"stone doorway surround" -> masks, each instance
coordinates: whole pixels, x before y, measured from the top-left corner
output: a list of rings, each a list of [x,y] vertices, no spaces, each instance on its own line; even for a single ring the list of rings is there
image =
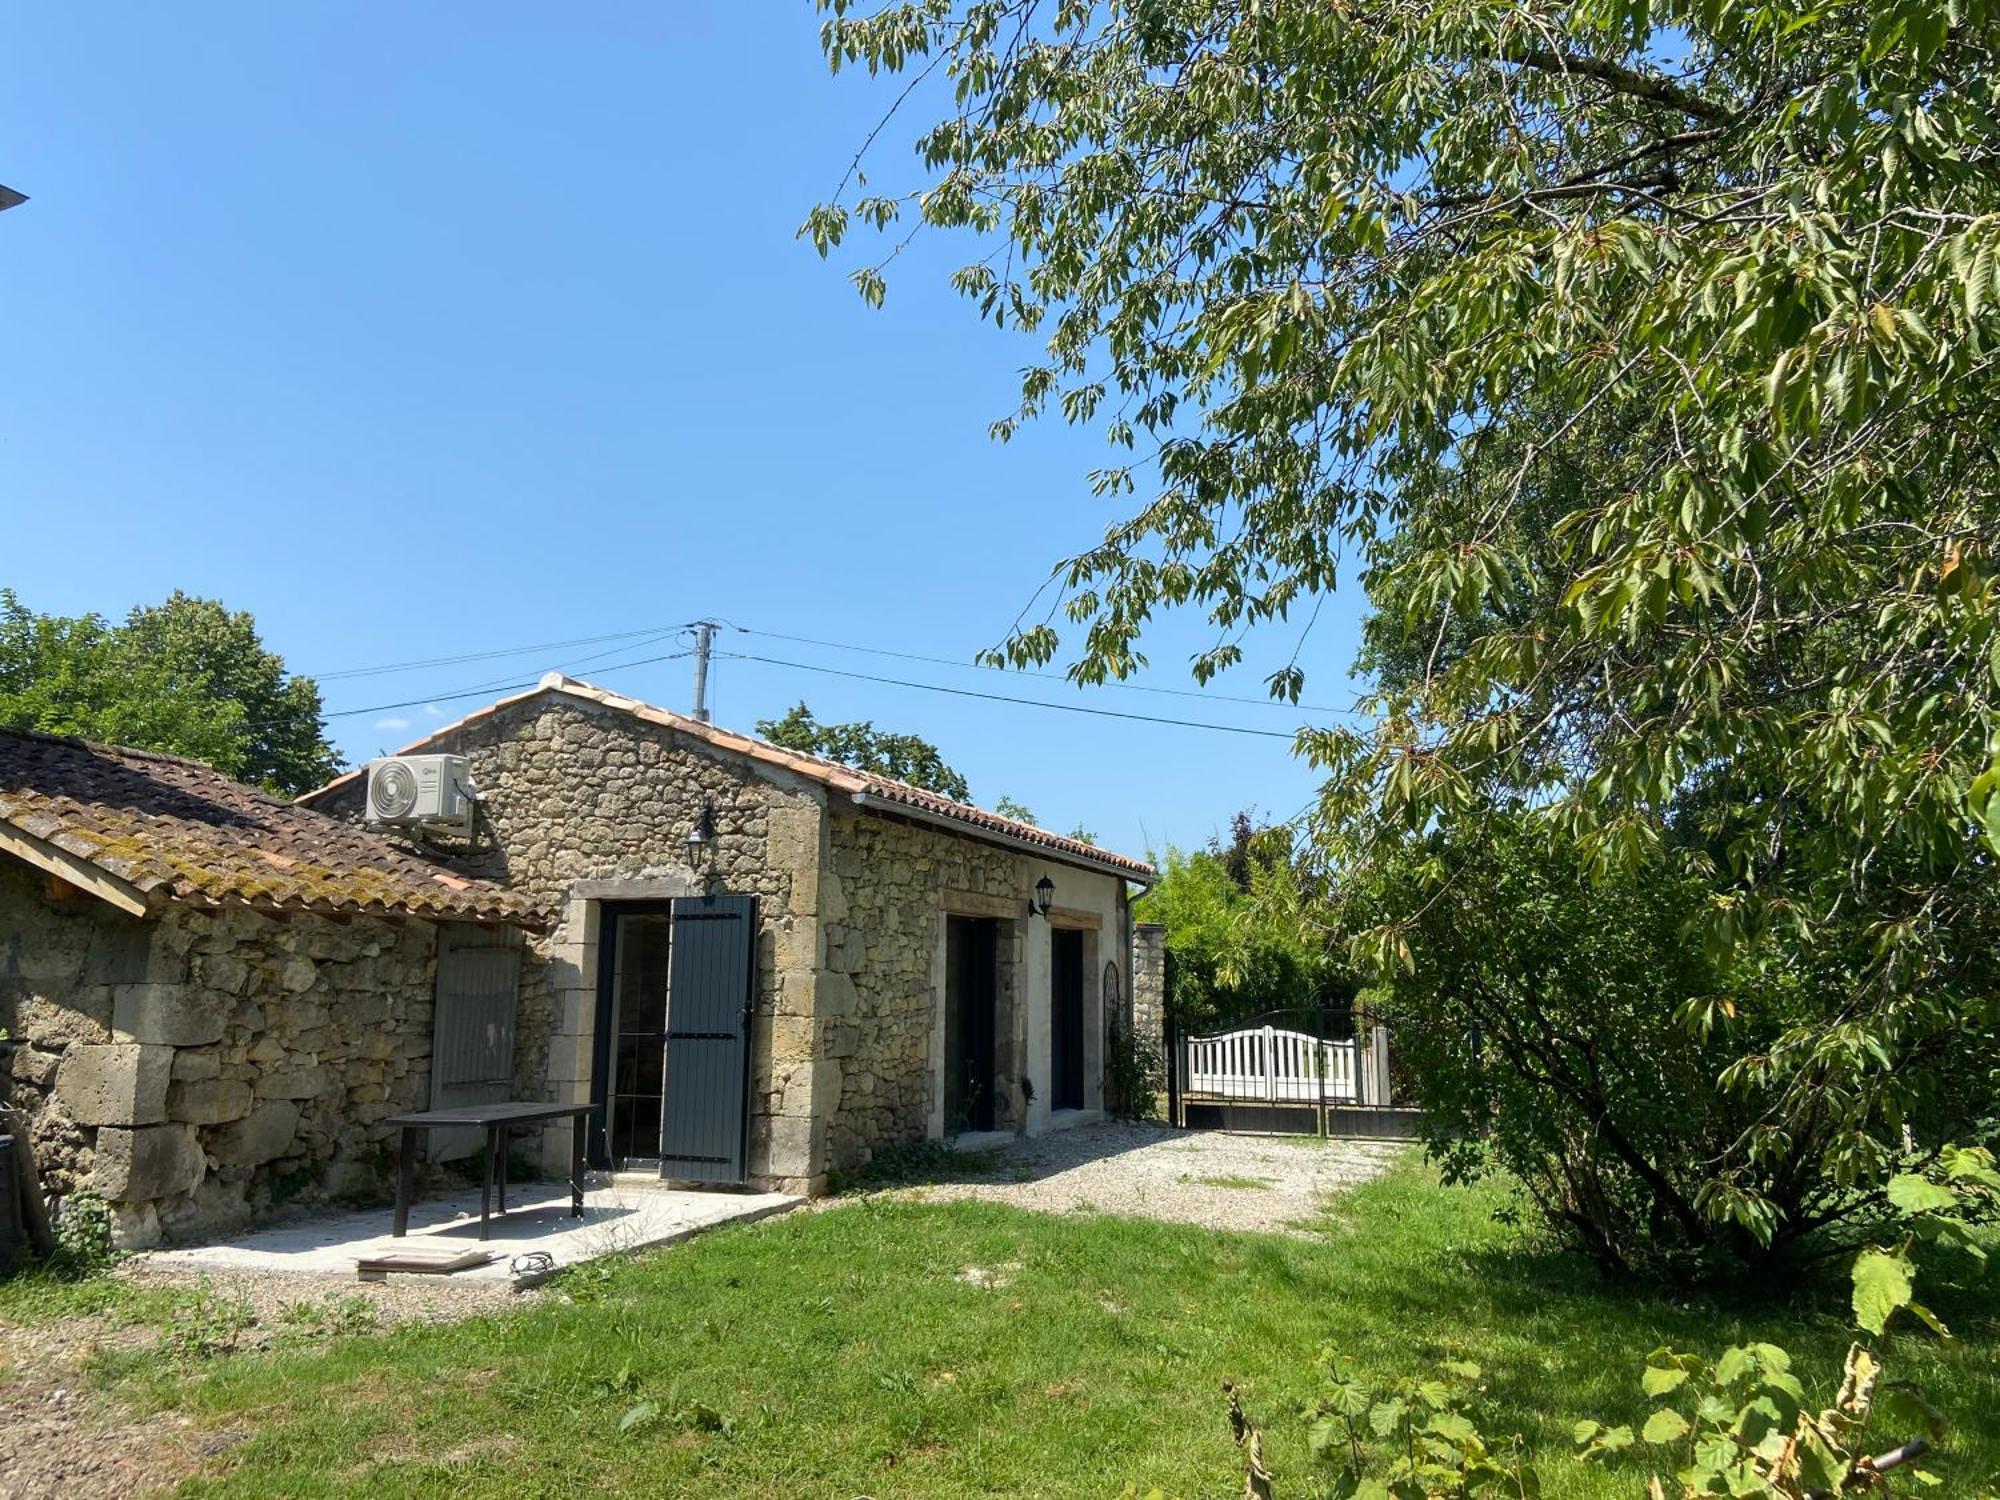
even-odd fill
[[[552,990],[553,1029],[549,1044],[547,1082],[549,1097],[556,1102],[590,1103],[603,911],[606,903],[659,902],[700,893],[701,884],[692,873],[670,872],[646,877],[578,880],[570,886],[549,950],[548,969]],[[541,1158],[544,1170],[552,1174],[567,1171],[571,1147],[569,1126],[552,1126],[542,1132]]]
[[[1102,981],[1105,952],[1102,916],[1093,910],[1053,907],[1046,918],[1050,930],[1080,933],[1081,946],[1083,1099],[1080,1108],[1049,1111],[1048,1127],[1058,1128],[1101,1120],[1104,1101],[1104,999]],[[1048,1055],[1050,1060],[1045,1069],[1053,1076],[1053,992],[1044,1011],[1049,1030]]]
[[[1029,1105],[1020,1086],[1028,1055],[1028,1007],[1022,1003],[1025,966],[1023,923],[1026,898],[949,889],[943,893],[935,926],[931,975],[933,1011],[929,1053],[930,1095],[928,1133],[933,1139],[945,1137],[946,1006],[948,1002],[946,921],[951,916],[990,919],[996,922],[995,1048],[994,1052],[995,1134],[1009,1137],[1026,1133]]]

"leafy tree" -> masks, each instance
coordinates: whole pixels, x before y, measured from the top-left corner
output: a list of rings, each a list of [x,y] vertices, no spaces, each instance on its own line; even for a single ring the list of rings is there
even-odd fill
[[[1794,1169],[1841,1186],[1881,1178],[1952,1046],[1991,1032],[1992,970],[1980,971],[1995,868],[1979,846],[1967,795],[2000,724],[2000,502],[1989,441],[2000,400],[2000,179],[1990,169],[2000,8],[1919,0],[1647,4],[1634,0],[1277,5],[1251,0],[915,0],[858,16],[846,0],[822,0],[832,63],[939,73],[955,92],[920,142],[923,188],[825,204],[804,229],[826,253],[856,217],[989,233],[997,246],[954,278],[983,314],[1046,339],[1001,437],[1053,406],[1070,422],[1101,421],[1120,454],[1094,479],[1101,494],[1157,493],[1058,574],[1081,639],[1070,674],[1088,682],[1131,672],[1156,608],[1203,607],[1221,636],[1193,665],[1200,679],[1241,662],[1243,627],[1280,618],[1358,566],[1386,628],[1370,645],[1386,667],[1368,726],[1301,736],[1328,776],[1322,826],[1330,854],[1351,874],[1428,829],[1472,839],[1491,808],[1519,798],[1599,877],[1629,878],[1661,856],[1709,886],[1696,923],[1704,942],[1825,981],[1765,1051],[1745,1051],[1725,1081],[1772,1103],[1770,1133],[1737,1140],[1714,1164],[1702,1211],[1780,1234],[1759,1140],[1813,1139],[1820,1152]],[[1007,642],[1010,660],[1045,664],[1064,647],[1055,624],[1034,622]],[[1376,952],[1414,951],[1405,914],[1370,936]],[[1268,675],[1273,693],[1296,698],[1304,677],[1291,663]],[[854,276],[869,301],[885,293],[879,261]]]
[[[0,724],[191,756],[235,778],[261,784],[278,795],[293,795],[319,785],[340,768],[340,757],[324,737],[318,688],[311,679],[287,675],[282,658],[264,648],[251,616],[177,591],[162,605],[135,607],[120,626],[93,614],[72,618],[34,614],[9,589],[0,589]]]
[[[1133,907],[1136,920],[1161,923],[1166,927],[1168,1011],[1176,1024],[1193,1031],[1212,1030],[1264,1011],[1342,1002],[1353,993],[1345,965],[1331,949],[1329,929],[1295,858],[1288,829],[1258,829],[1246,840],[1254,852],[1236,863],[1219,843],[1192,853],[1170,847],[1162,861],[1160,879]],[[1238,829],[1250,825],[1247,813],[1236,820]]]
[[[1033,811],[1024,804],[1009,796],[1003,794],[994,804],[993,811],[1002,816],[1034,826],[1037,821]]]
[[[872,721],[822,724],[802,701],[781,719],[758,721],[757,734],[773,743],[925,788],[962,803],[969,799],[968,785],[963,776],[946,764],[936,747],[919,736],[878,731]]]

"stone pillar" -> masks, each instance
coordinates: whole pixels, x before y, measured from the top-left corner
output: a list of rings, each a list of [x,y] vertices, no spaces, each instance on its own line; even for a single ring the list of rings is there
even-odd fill
[[[766,812],[766,863],[787,878],[787,897],[782,909],[765,910],[762,921],[771,936],[772,1012],[753,1029],[753,1089],[749,1171],[753,1179],[782,1191],[813,1195],[825,1190],[828,1158],[828,1123],[838,1109],[842,1086],[842,1057],[853,1052],[852,1038],[840,1046],[836,1035],[852,1029],[858,1001],[851,973],[859,964],[832,950],[826,934],[847,916],[844,891],[830,864],[828,822],[819,804],[802,800],[773,803]]]
[[[546,1088],[552,1102],[588,1103],[591,1097],[591,1065],[594,1042],[597,980],[602,917],[600,900],[573,893],[562,909],[562,920],[552,935],[545,967],[551,1008]],[[538,1134],[543,1170],[551,1176],[566,1175],[570,1171],[573,1129],[586,1128],[583,1121],[553,1123]],[[536,956],[531,948],[523,956],[525,986],[526,967]]]
[[[1149,1044],[1164,1058],[1166,995],[1166,930],[1163,924],[1139,923],[1134,926],[1130,967],[1131,1015],[1135,1036],[1143,1046]]]

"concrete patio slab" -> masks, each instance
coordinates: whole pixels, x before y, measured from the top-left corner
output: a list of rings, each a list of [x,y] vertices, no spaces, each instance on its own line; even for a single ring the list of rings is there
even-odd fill
[[[483,1248],[498,1255],[490,1264],[424,1280],[495,1280],[531,1284],[542,1275],[515,1276],[510,1268],[517,1256],[545,1251],[559,1270],[605,1256],[669,1244],[721,1224],[757,1220],[796,1207],[803,1200],[783,1194],[677,1190],[624,1178],[586,1193],[583,1218],[571,1218],[567,1184],[531,1183],[516,1185],[507,1214],[493,1218],[488,1241],[479,1241],[478,1189],[412,1205],[409,1235],[392,1237],[389,1208],[343,1213],[248,1232],[225,1242],[150,1252],[140,1259],[147,1264],[178,1271],[354,1276],[360,1259],[401,1252],[433,1256]]]

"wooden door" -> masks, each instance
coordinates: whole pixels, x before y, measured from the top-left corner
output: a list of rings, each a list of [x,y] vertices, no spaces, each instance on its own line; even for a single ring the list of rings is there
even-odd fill
[[[1051,931],[1052,1109],[1083,1109],[1085,1101],[1085,1066],[1083,933],[1079,930],[1058,928]]]
[[[951,916],[946,919],[946,952],[944,1133],[994,1130],[996,1119],[995,1091],[996,1079],[998,923],[991,919]]]
[[[749,1037],[755,976],[756,898],[745,894],[679,898],[672,902],[672,946],[670,990],[664,1057],[664,1100],[659,1143],[660,1173],[666,1179],[707,1183],[740,1183],[745,1180],[749,1075]]]

